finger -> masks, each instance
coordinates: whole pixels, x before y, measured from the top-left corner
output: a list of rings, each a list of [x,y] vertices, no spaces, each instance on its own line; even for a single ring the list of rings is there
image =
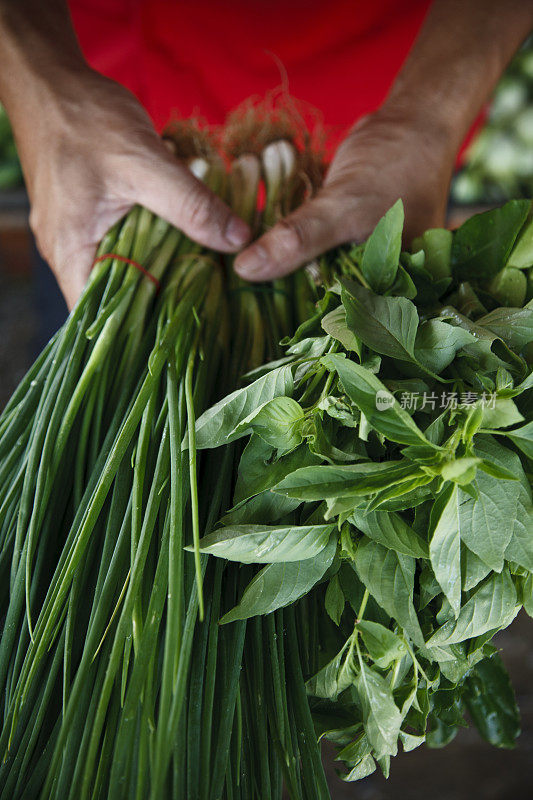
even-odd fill
[[[233,252],[243,247],[250,240],[251,232],[247,224],[233,213],[225,203],[203,184],[184,166],[170,157],[158,158],[157,162],[135,170],[135,174],[130,176],[132,198],[139,203],[180,229],[196,242],[223,252]]]
[[[354,223],[357,203],[352,198],[348,199],[336,196],[326,190],[314,199],[307,202],[276,225],[253,244],[238,255],[235,261],[235,270],[242,277],[251,281],[269,280],[289,274],[318,255],[331,248],[358,236]]]

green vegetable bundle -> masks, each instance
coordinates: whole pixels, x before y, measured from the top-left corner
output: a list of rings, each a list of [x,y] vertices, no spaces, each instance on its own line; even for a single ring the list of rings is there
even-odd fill
[[[283,785],[292,799],[329,798],[317,740],[324,734],[338,744],[352,780],[370,772],[376,759],[386,773],[399,738],[406,750],[424,740],[443,744],[462,722],[465,706],[488,740],[508,746],[519,724],[511,689],[489,638],[514,617],[521,603],[531,608],[532,512],[527,458],[531,458],[531,307],[527,271],[533,264],[529,203],[523,201],[474,219],[455,234],[429,230],[411,253],[401,252],[402,203],[392,208],[365,245],[335,251],[308,270],[271,286],[245,286],[222,257],[200,247],[144,209],[136,208],[103,240],[87,288],[72,314],[24,379],[0,418],[0,556],[3,629],[0,645],[2,708],[0,798],[185,798],[243,800],[281,798]],[[255,154],[234,152],[228,174],[213,152],[190,167],[259,233],[300,203],[316,170],[311,158],[285,141],[270,143],[262,134],[252,137]],[[441,395],[455,397],[440,409]]]
[[[221,624],[287,612],[296,621],[288,635],[296,637],[316,731],[337,743],[348,781],[366,777],[379,765],[386,776],[400,741],[407,751],[425,741],[434,746],[446,744],[463,724],[466,710],[486,740],[503,747],[511,746],[519,731],[518,713],[510,683],[491,638],[511,623],[522,606],[533,615],[533,528],[532,481],[533,441],[532,302],[522,307],[500,304],[508,274],[533,263],[529,201],[512,201],[502,208],[473,218],[455,233],[434,229],[414,243],[414,253],[401,252],[403,209],[399,201],[380,222],[366,243],[323,259],[323,274],[338,275],[318,304],[316,313],[302,324],[287,344],[286,356],[250,376],[256,379],[206,411],[196,422],[197,447],[212,448],[245,437],[231,509],[200,543],[201,552],[236,562],[261,565]]]
[[[210,530],[229,503],[233,486],[233,453],[231,448],[196,462],[195,416],[236,385],[243,371],[277,354],[277,340],[294,328],[294,309],[313,299],[313,288],[307,280],[294,302],[296,279],[285,281],[274,297],[268,287],[250,291],[225,272],[219,255],[204,250],[145,209],[136,208],[103,240],[87,286],[72,314],[35,363],[0,417],[0,551],[3,630],[0,646],[3,724],[1,734],[0,797],[69,797],[234,797],[240,780],[240,754],[245,702],[238,689],[247,627],[243,622],[219,631],[218,617],[235,604],[242,581],[236,571],[222,580],[223,567],[200,556],[197,544],[202,531]],[[252,154],[234,160],[229,177],[218,158],[194,160],[190,167],[214,190],[225,194],[240,213],[255,222],[262,161]],[[265,148],[262,163],[268,203],[260,224],[267,226],[288,202],[299,181],[291,179],[297,157],[287,142]],[[281,770],[276,757],[275,778],[281,788]]]

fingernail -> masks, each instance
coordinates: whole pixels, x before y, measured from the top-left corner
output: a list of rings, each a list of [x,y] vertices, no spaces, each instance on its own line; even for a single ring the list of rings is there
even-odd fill
[[[263,274],[269,262],[268,254],[265,248],[261,245],[257,245],[248,249],[243,253],[239,255],[235,263],[235,269],[241,276],[246,277],[252,276],[259,273]]]
[[[250,239],[250,230],[247,224],[242,220],[237,217],[232,217],[227,226],[225,233],[225,237],[229,244],[235,247],[241,247]]]

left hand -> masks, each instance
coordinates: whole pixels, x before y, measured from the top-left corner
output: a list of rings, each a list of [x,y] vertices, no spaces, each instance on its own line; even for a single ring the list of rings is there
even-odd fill
[[[359,121],[338,149],[319,192],[239,254],[235,261],[235,271],[248,281],[270,280],[290,273],[319,255],[339,244],[366,239],[385,212],[401,197],[405,207],[406,220],[404,236],[407,242],[428,228],[444,225],[449,186],[455,161],[455,151],[445,130],[436,126],[433,130],[427,120],[414,121],[385,107]]]

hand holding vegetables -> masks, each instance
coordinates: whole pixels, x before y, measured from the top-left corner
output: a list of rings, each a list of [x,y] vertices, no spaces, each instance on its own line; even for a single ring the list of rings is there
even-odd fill
[[[322,189],[315,199],[299,209],[239,256],[235,265],[240,275],[249,280],[264,280],[287,274],[316,256],[342,243],[365,240],[387,209],[402,195],[406,212],[405,240],[409,242],[427,228],[443,225],[450,180],[458,150],[481,108],[512,55],[533,25],[533,4],[529,2],[510,2],[503,17],[501,3],[475,0],[437,0],[432,5],[421,31],[383,107],[354,128],[335,156]],[[369,64],[369,71],[379,66]]]
[[[20,3],[0,2],[0,37],[3,43],[0,58],[0,95],[11,119],[31,202],[30,223],[40,251],[52,267],[70,308],[76,302],[87,280],[97,245],[108,229],[137,203],[142,204],[199,242],[225,252],[235,251],[247,241],[250,233],[247,225],[233,215],[224,203],[206,188],[168,151],[155,131],[147,114],[131,93],[116,83],[89,69],[79,49],[63,2],[56,0],[47,4],[46,16],[38,2],[26,0]]]

